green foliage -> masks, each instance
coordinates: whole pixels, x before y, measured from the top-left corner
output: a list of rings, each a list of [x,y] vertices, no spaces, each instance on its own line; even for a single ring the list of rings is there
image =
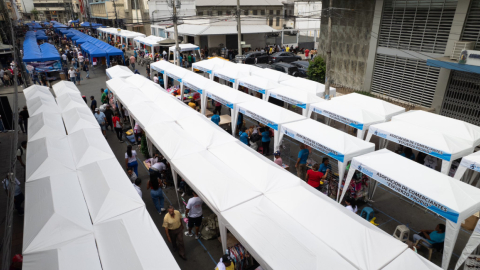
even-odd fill
[[[150,157],[149,156],[149,153],[147,143],[145,134],[143,134],[141,138],[141,151],[146,158]]]
[[[38,20],[38,17],[39,11],[34,8],[31,12],[32,15],[34,15],[34,19],[37,20]]]
[[[325,83],[325,79],[326,65],[324,59],[320,56],[317,55],[310,63],[307,72],[308,79],[324,84]]]

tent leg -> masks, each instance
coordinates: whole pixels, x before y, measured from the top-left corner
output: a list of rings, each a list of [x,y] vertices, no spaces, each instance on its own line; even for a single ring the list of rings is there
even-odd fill
[[[177,191],[178,187],[178,183],[177,181],[178,177],[175,170],[173,166],[171,168],[175,190],[176,196],[177,196],[178,208],[180,211],[183,208],[184,211],[183,212],[181,211],[179,212],[185,213],[185,208],[180,203],[179,196]]]
[[[466,171],[468,169],[465,167],[460,165],[457,169],[457,170],[454,176],[455,179],[460,180]],[[442,162],[443,164],[443,161]]]
[[[444,246],[444,250],[442,260],[442,269],[447,270],[455,244],[461,226],[461,222],[460,220],[456,223],[453,222],[449,220],[446,220],[446,228]]]
[[[184,96],[184,85],[182,81],[180,84],[181,98],[180,100],[183,102]]]
[[[341,201],[338,201],[339,200],[341,184],[342,184],[343,178],[345,171],[345,164],[342,162],[338,161],[339,179],[339,183],[338,187],[336,200],[341,204]],[[345,187],[349,187],[347,186],[344,187],[345,190]]]
[[[352,160],[349,171],[346,178],[344,188],[340,197],[338,201],[341,202],[343,199],[347,190],[347,186],[348,187],[355,172],[357,167],[357,166]]]
[[[475,227],[474,232],[469,239],[459,259],[458,260],[456,265],[454,269],[457,270],[463,263],[468,256],[477,248],[480,243],[480,233],[477,232],[480,231],[480,220],[478,223],[477,221],[476,229]]]
[[[223,249],[222,254],[226,254],[225,253],[227,249],[227,229],[223,221],[219,219],[219,227],[221,239],[222,249]]]
[[[448,175],[449,172],[451,167],[452,163],[451,161],[442,160],[441,173]]]

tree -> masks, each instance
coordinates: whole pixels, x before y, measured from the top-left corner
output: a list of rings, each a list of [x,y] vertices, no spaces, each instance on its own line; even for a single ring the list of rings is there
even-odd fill
[[[38,20],[38,17],[39,11],[34,8],[31,12],[31,13],[34,17],[35,20]]]
[[[313,61],[311,61],[309,66],[307,72],[308,79],[324,84],[325,83],[325,79],[326,65],[324,59],[320,56],[316,56]]]

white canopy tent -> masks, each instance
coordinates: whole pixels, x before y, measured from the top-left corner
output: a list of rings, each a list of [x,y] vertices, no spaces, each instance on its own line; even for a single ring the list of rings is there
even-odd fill
[[[145,37],[139,36],[134,38],[135,43],[138,48],[142,45],[145,47],[149,46],[151,49],[150,53],[156,51],[153,49],[158,48],[161,46],[158,42],[163,40],[166,38],[151,35],[147,37]]]
[[[282,141],[284,134],[325,154],[330,157],[338,161],[338,167],[339,179],[343,180],[346,164],[354,157],[375,151],[375,145],[358,138],[352,136],[334,128],[330,127],[312,119],[307,119],[298,121],[282,125],[279,140]],[[337,195],[337,201],[340,191],[340,186],[339,184]]]
[[[110,147],[104,137],[103,134],[96,129],[82,129],[75,132],[69,134],[68,138],[71,150],[71,153],[74,159],[77,168],[84,166],[97,161],[109,159],[115,157]]]
[[[139,89],[137,86],[134,86],[129,83],[123,78],[116,78],[106,82],[108,89],[115,94],[115,99],[120,100],[122,104],[127,105],[142,104],[142,103],[150,101]]]
[[[480,173],[480,151],[476,152],[471,154],[463,157],[460,163],[460,166],[458,167],[456,172],[454,178],[460,180],[468,169],[473,170],[476,174]],[[473,184],[474,177],[469,178],[471,179],[467,179],[469,184]]]
[[[196,62],[192,64],[192,70],[197,69],[206,73],[209,74],[209,78],[213,80],[213,71],[216,70],[221,69],[228,66],[232,66],[236,64],[230,62],[227,60],[217,57],[213,57],[213,58],[200,61]]]
[[[70,110],[74,108],[82,108],[86,107],[86,103],[85,102],[80,95],[79,91],[78,93],[65,93],[60,96],[57,96],[56,100],[59,108],[62,113]]]
[[[62,174],[58,174],[54,176],[49,176],[38,179],[26,183],[26,193],[25,208],[26,214],[25,219],[23,243],[23,254],[27,254],[44,250],[53,249],[57,248],[61,243],[86,235],[91,234],[93,229],[79,182],[75,171]],[[54,168],[50,168],[51,172],[56,170]],[[63,150],[68,153],[68,148]],[[27,159],[27,164],[31,160]]]
[[[302,108],[302,115],[307,116],[310,104],[319,102],[323,99],[309,92],[300,89],[287,86],[278,86],[280,87],[273,88],[268,90],[267,98],[272,97],[288,103],[295,106]]]
[[[196,45],[188,43],[184,44],[180,44],[178,45],[180,49],[179,52],[176,52],[176,46],[173,46],[169,47],[169,51],[168,55],[170,55],[170,53],[173,53],[174,57],[174,63],[176,63],[178,58],[178,55],[176,55],[180,52],[191,52],[195,53],[196,51],[198,54],[198,58],[196,59],[201,59],[200,47]]]
[[[325,92],[325,85],[305,78],[294,77],[294,78],[287,80],[282,81],[279,83],[286,86],[290,86],[296,88],[301,89],[305,91],[313,93],[313,94],[318,96],[324,98]],[[332,87],[330,87],[330,97],[335,97],[336,95],[336,89]]]
[[[46,113],[40,113],[30,117],[28,123],[28,142],[47,137],[52,138],[61,138],[66,135],[64,126],[62,118],[60,114],[54,113],[44,112]]]
[[[135,74],[125,79],[125,81],[134,87],[139,89],[145,96],[147,99],[152,100],[156,99],[159,95],[163,94],[165,90],[158,84],[148,79],[143,76],[138,74]]]
[[[259,99],[254,99],[256,100],[241,103],[237,105],[234,111],[234,119],[232,119],[232,123],[237,123],[238,113],[241,113],[273,129],[274,129],[274,151],[278,151],[279,141],[279,133],[282,124],[306,119],[304,117],[294,112],[285,109],[278,106]]]
[[[160,96],[154,100],[155,105],[162,109],[172,118],[176,121],[189,117],[199,114],[183,102],[179,100],[175,97],[167,94],[167,95]]]
[[[184,91],[183,78],[187,76],[193,72],[189,70],[178,66],[174,66],[165,70],[165,74],[166,76],[171,78],[180,83],[180,96],[182,97],[179,99],[183,101],[184,94]],[[166,82],[164,79],[164,86],[166,90],[168,87],[168,77]]]
[[[58,269],[81,270],[87,269],[96,270],[100,270],[102,269],[93,232],[75,239],[63,242],[48,249],[36,252],[25,254],[23,254],[23,270],[47,270]]]
[[[164,110],[160,109],[161,108],[154,103],[149,101],[141,104],[138,103],[127,107],[132,117],[136,120],[142,129],[144,129],[149,126],[159,123],[166,122],[172,122],[175,120],[167,114]]]
[[[74,108],[68,111],[62,113],[62,115],[67,132],[69,134],[79,130],[88,128],[101,129],[98,123],[94,117],[90,109],[85,106],[82,108],[80,107]]]
[[[50,97],[46,97],[38,96],[27,100],[26,102],[28,110],[30,116],[33,116],[40,113],[46,112],[59,114],[60,110],[52,95]]]
[[[108,220],[112,218],[138,208],[144,208],[144,202],[132,186],[131,182],[125,174],[123,169],[119,164],[116,158],[112,158],[104,160],[96,161],[77,169],[78,176],[93,224]]]
[[[69,93],[80,95],[82,94],[80,92],[74,83],[69,81],[65,81],[61,80],[63,81],[58,82],[52,86],[52,88],[57,99],[61,96],[65,94],[71,94]]]
[[[227,82],[231,82],[233,84],[232,88],[234,89],[238,89],[238,81],[240,78],[252,75],[258,70],[261,69],[252,65],[239,64],[235,64],[233,65],[227,65],[227,66],[220,69],[217,69],[213,71],[214,77],[217,77]]]
[[[296,78],[295,77],[279,71],[267,68],[262,69],[256,70],[255,75],[263,78],[268,79],[276,83],[280,83],[280,82],[292,79]]]
[[[28,142],[28,146],[26,156],[26,182],[33,181],[42,178],[75,171],[75,165],[71,153],[67,151],[70,147],[68,143],[67,136],[55,137],[51,138],[47,137]]]
[[[446,218],[446,228],[444,250],[442,264],[442,269],[447,269],[461,224],[464,220],[480,210],[480,189],[476,188],[447,176],[388,150],[384,149],[378,151],[353,158],[346,180],[345,186],[349,185],[355,171],[357,170],[390,188],[394,191],[429,209],[437,214]],[[343,189],[341,200],[347,189]],[[409,173],[405,175],[405,168],[408,168]]]
[[[237,141],[237,139],[230,135],[209,119],[203,115],[197,114],[197,115],[179,120],[178,119],[177,123],[186,133],[192,137],[202,145],[206,148],[223,144]]]
[[[145,208],[142,207],[137,209],[130,211],[94,225],[94,230],[99,252],[102,262],[103,269],[129,270],[136,269],[140,270],[159,269],[178,270],[180,269],[173,256]]]
[[[237,119],[238,108],[237,110],[238,105],[245,102],[254,101],[259,100],[243,92],[234,89],[224,85],[218,84],[213,85],[209,85],[204,91],[205,96],[214,100],[231,109],[231,114],[232,119]],[[232,122],[232,135],[236,134],[236,122]],[[207,98],[204,98],[201,106],[205,108],[207,107]]]
[[[370,126],[366,139],[369,142],[373,134],[383,139],[397,143],[435,157],[442,160],[442,173],[447,175],[452,161],[469,154],[473,152],[472,146],[468,142],[457,137],[452,137],[442,133],[403,121],[393,121],[379,124],[377,124]]]
[[[186,87],[201,94],[201,104],[204,104],[205,95],[204,90],[210,86],[212,85],[216,85],[217,83],[200,75],[193,72],[191,72],[188,74],[182,79],[183,89]],[[205,115],[206,108],[203,106],[201,106],[201,113]]]
[[[125,78],[134,75],[134,74],[128,67],[120,65],[117,65],[106,69],[106,73],[109,79],[120,78]]]
[[[478,220],[476,226],[467,243],[460,256],[454,269],[457,270],[463,263],[467,258],[467,257],[471,255],[474,250],[479,246],[480,242],[480,220]],[[467,267],[463,269],[468,269],[468,267]]]
[[[241,86],[248,88],[250,90],[261,93],[263,96],[263,100],[268,100],[267,93],[267,91],[274,88],[278,88],[280,85],[267,77],[264,77],[256,75],[252,75],[250,76],[242,77],[238,79],[238,85]]]
[[[151,64],[151,69],[155,70],[163,74],[164,86],[165,90],[167,88],[166,85],[168,85],[167,76],[165,73],[165,71],[176,67],[177,66],[173,64],[168,61],[164,60],[160,60]]]
[[[383,101],[379,99],[355,93],[333,98],[327,102],[321,102],[311,105],[310,108],[308,117],[310,117],[313,112],[320,114],[328,118],[350,126],[358,130],[357,137],[364,139],[363,138],[370,125],[390,121],[393,116],[405,112],[405,108]]]
[[[53,98],[53,96],[48,87],[42,86],[37,85],[35,84],[23,90],[23,93],[27,101],[34,98],[38,96],[43,96],[48,98],[49,97]]]

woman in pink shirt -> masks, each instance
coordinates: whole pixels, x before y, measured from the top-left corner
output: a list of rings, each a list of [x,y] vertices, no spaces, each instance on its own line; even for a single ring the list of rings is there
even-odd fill
[[[283,162],[281,157],[279,156],[281,155],[280,151],[276,151],[274,154],[275,159],[274,162],[275,163],[280,166],[283,167],[282,164],[283,166]]]

